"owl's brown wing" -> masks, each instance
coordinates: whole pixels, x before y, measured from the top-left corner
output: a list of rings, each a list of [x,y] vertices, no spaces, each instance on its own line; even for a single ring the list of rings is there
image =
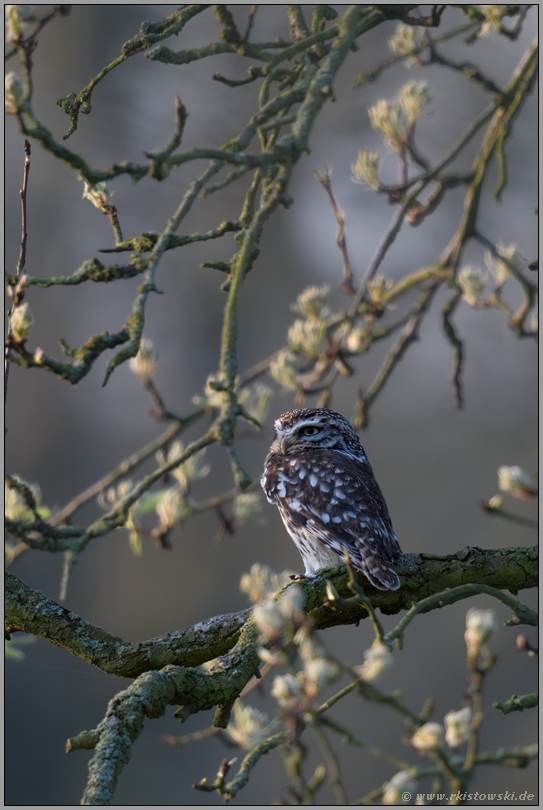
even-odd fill
[[[370,465],[364,457],[354,457],[339,451],[323,449],[300,455],[293,459],[276,454],[267,461],[265,490],[269,500],[278,504],[288,529],[302,537],[306,544],[319,542],[342,558],[347,550],[354,566],[365,574],[376,588],[397,590],[400,582],[390,565],[400,557],[401,551],[393,529],[387,507]]]

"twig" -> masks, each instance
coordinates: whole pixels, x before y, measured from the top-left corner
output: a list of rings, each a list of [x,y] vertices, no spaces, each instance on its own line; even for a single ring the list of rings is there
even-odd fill
[[[23,183],[20,191],[21,209],[22,231],[20,245],[20,250],[15,274],[16,280],[20,279],[25,269],[26,263],[27,223],[27,193],[30,164],[31,146],[29,141],[26,138],[23,145],[25,157],[23,175]],[[11,341],[11,330],[10,317],[13,313],[15,309],[21,302],[24,296],[24,289],[19,290],[16,282],[12,306],[10,308],[7,314],[8,320],[8,329],[5,346],[4,400],[6,404],[7,398],[9,371],[10,364],[8,352]]]
[[[315,177],[324,189],[328,195],[330,204],[333,210],[338,226],[338,231],[336,241],[343,258],[343,267],[344,279],[339,289],[343,292],[354,295],[355,291],[353,285],[353,273],[347,249],[345,233],[345,220],[342,212],[337,204],[332,188],[331,181],[331,173],[330,169],[326,168],[321,174],[315,172]]]

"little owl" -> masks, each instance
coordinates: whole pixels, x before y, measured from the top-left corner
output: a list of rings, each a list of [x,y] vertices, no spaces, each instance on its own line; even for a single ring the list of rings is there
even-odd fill
[[[328,408],[293,410],[282,415],[274,424],[275,438],[267,455],[261,484],[269,502],[277,505],[286,528],[301,554],[305,567],[305,575],[310,576],[319,569],[344,563],[346,551],[354,567],[362,572],[374,587],[381,590],[397,590],[401,582],[391,565],[399,560],[401,551],[394,532],[386,503],[356,432],[344,417]]]

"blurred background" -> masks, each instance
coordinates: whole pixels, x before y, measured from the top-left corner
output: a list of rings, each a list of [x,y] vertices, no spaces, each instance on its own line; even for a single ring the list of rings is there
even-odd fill
[[[497,493],[497,467],[517,464],[536,475],[537,358],[535,341],[515,339],[502,312],[460,306],[454,319],[465,346],[465,410],[455,411],[449,380],[450,350],[439,325],[439,310],[449,294],[442,292],[422,327],[421,340],[411,348],[373,408],[370,427],[360,435],[386,497],[403,551],[448,554],[469,546],[497,548],[534,543],[534,530],[485,515],[477,504]],[[258,260],[247,278],[240,299],[239,362],[240,372],[282,347],[294,316],[289,306],[308,285],[331,285],[331,305],[338,310],[349,304],[338,290],[342,272],[333,212],[313,172],[332,167],[334,192],[345,213],[348,246],[357,284],[394,213],[384,197],[351,182],[350,166],[360,150],[379,150],[385,181],[396,176],[396,163],[368,122],[367,108],[411,80],[427,80],[432,96],[431,113],[417,124],[418,149],[433,163],[449,151],[489,101],[479,87],[444,68],[390,68],[377,82],[352,90],[353,78],[389,56],[387,44],[397,25],[390,21],[366,35],[346,61],[335,87],[337,103],[324,106],[311,137],[311,153],[296,166],[290,191],[295,201],[288,211],[280,208],[267,223]],[[162,551],[146,540],[141,558],[131,552],[124,529],[91,542],[72,574],[67,607],[125,640],[145,639],[248,606],[238,581],[254,562],[301,572],[301,561],[274,508],[265,504],[266,525],[247,524],[215,544],[218,521],[212,512],[197,516],[172,536],[173,549]],[[11,367],[7,407],[6,468],[41,486],[43,504],[60,507],[165,429],[148,415],[148,397],[125,363],[102,389],[107,352],[75,388],[46,372]],[[123,160],[142,161],[142,151],[162,147],[174,126],[174,99],[178,94],[189,112],[182,149],[217,146],[240,131],[256,108],[259,82],[232,89],[211,79],[213,72],[241,79],[251,62],[228,54],[181,67],[148,62],[142,53],[119,66],[94,90],[92,110],[66,145],[99,169]],[[66,739],[99,723],[110,699],[130,682],[100,673],[67,652],[39,639],[24,648],[26,659],[6,666],[6,805],[77,805],[83,792],[89,752],[64,753]],[[198,264],[231,258],[235,242],[228,234],[221,239],[165,253],[156,282],[164,294],[148,299],[145,331],[160,353],[155,381],[170,411],[186,413],[217,366],[223,306],[222,275]],[[177,7],[157,4],[83,5],[44,29],[34,56],[35,112],[60,142],[70,122],[55,101],[81,89],[116,56],[144,19],[159,20]],[[83,184],[67,166],[33,143],[28,202],[27,274],[45,277],[68,274],[115,242],[108,219],[82,198]],[[162,719],[148,722],[118,783],[115,805],[223,804],[217,795],[192,791],[191,783],[214,776],[223,757],[233,755],[216,739],[175,750],[159,741],[160,734],[182,734],[210,726],[212,713],[193,717],[181,728],[170,709]],[[428,696],[436,699],[435,721],[459,706],[467,684],[463,635],[468,606],[493,607],[502,623],[508,611],[484,596],[419,618],[409,629],[404,647],[379,687],[403,690],[403,701],[416,712]],[[26,298],[37,320],[29,344],[61,358],[58,337],[78,347],[93,334],[117,331],[129,316],[139,279],[43,290],[32,286]],[[537,249],[537,108],[535,94],[525,104],[506,147],[509,181],[500,206],[490,196],[498,174],[493,167],[483,193],[479,228],[490,241],[514,242],[532,262]],[[534,742],[537,722],[533,711],[502,716],[490,704],[536,689],[536,661],[515,650],[516,629],[499,626],[490,646],[501,658],[486,682],[481,750]],[[110,183],[125,238],[164,227],[189,185],[204,168],[199,160],[173,170],[166,183],[121,177]],[[417,229],[404,228],[381,268],[387,278],[396,279],[436,260],[458,226],[464,196],[459,188]],[[533,6],[515,43],[493,33],[468,48],[461,39],[441,46],[454,61],[472,60],[499,85],[506,84],[537,29],[537,6]],[[333,716],[364,740],[415,763],[416,756],[403,746],[399,716],[350,696],[338,705]],[[19,250],[23,140],[12,115],[6,122],[6,266],[13,273]],[[334,740],[351,801],[393,776],[391,766]],[[238,215],[245,186],[241,183],[196,203],[179,233],[209,230]],[[272,804],[288,784],[278,749],[262,760],[233,804]],[[336,385],[331,406],[351,418],[358,388],[367,389],[391,345],[383,340],[355,362],[357,375]],[[11,569],[27,583],[57,600],[63,556],[31,551],[17,558]],[[264,431],[237,443],[242,463],[253,477],[260,476],[274,418],[293,407],[293,396],[266,379],[276,392]],[[526,770],[481,766],[471,787],[482,792],[537,792],[535,763]],[[373,637],[369,624],[323,631],[322,639],[334,654],[359,664]],[[217,21],[210,9],[192,20],[178,37],[163,44],[178,50],[219,40]],[[233,486],[224,451],[215,446],[206,453],[213,472],[193,488],[195,498],[208,498]],[[258,42],[289,34],[283,6],[260,5],[251,37]],[[273,715],[270,682],[252,693],[252,704]],[[461,25],[465,18],[456,9],[446,8],[441,31]],[[466,250],[465,262],[484,266],[483,251],[475,243]],[[480,142],[477,137],[455,165],[467,170]],[[78,514],[77,523],[91,521],[101,511],[93,502]],[[510,502],[511,509],[534,518],[535,503]],[[229,6],[243,31],[249,6]],[[521,301],[512,281],[504,296],[513,305]],[[185,443],[201,435],[203,422],[182,436]],[[312,747],[306,774],[322,759]],[[320,804],[334,801],[327,786],[318,794]],[[519,597],[535,607],[534,592]],[[152,458],[136,478],[156,467]],[[15,57],[6,68],[21,73]]]

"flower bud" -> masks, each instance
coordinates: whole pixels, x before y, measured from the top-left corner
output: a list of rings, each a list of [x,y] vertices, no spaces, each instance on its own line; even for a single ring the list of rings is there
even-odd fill
[[[499,256],[495,256],[490,250],[485,250],[485,262],[493,277],[498,288],[501,288],[506,281],[513,276],[512,269],[520,274],[524,270],[528,263],[526,258],[522,256],[516,245],[513,243],[507,246],[500,242],[495,246]]]
[[[24,88],[23,81],[14,72],[10,72],[5,75],[5,112],[12,114],[18,111],[22,104],[24,97]]]
[[[291,709],[296,705],[300,703],[303,697],[303,693],[300,687],[298,680],[291,674],[275,677],[271,690],[271,694],[277,701],[282,708]]]
[[[491,637],[497,626],[493,609],[483,610],[473,607],[468,610],[466,617],[466,630],[464,636],[466,643],[469,658],[476,658],[483,644]]]
[[[100,182],[93,185],[85,182],[84,185],[83,199],[87,199],[97,208],[106,214],[113,194],[114,193],[110,192],[106,182]]]
[[[11,334],[15,341],[19,343],[25,343],[30,335],[30,332],[34,324],[34,318],[27,302],[25,302],[14,310],[10,317],[10,324]]]
[[[140,347],[136,356],[130,359],[130,367],[133,373],[141,379],[145,383],[150,381],[154,377],[156,366],[156,362],[158,358],[158,354],[152,341],[148,339],[142,338],[140,342]]]
[[[380,185],[378,172],[379,162],[379,157],[377,152],[373,152],[369,153],[364,151],[360,151],[356,162],[351,164],[352,178],[353,182],[360,184],[367,185],[372,188],[378,189]]]
[[[360,678],[368,682],[378,679],[385,670],[388,669],[393,662],[393,656],[387,646],[375,640],[372,646],[364,652],[364,662],[362,666],[354,668]]]
[[[445,715],[444,721],[446,730],[445,737],[447,743],[451,749],[455,749],[468,739],[471,726],[472,713],[470,707],[466,707],[458,711],[452,711]]]
[[[529,475],[519,466],[501,466],[498,470],[498,483],[499,487],[502,491],[522,500],[528,500],[533,493],[533,483]]]
[[[388,806],[397,805],[403,803],[407,804],[410,799],[402,799],[403,794],[414,794],[416,787],[416,783],[410,771],[402,771],[395,774],[390,781],[386,784],[384,793],[382,799],[382,804]]]
[[[233,716],[227,728],[226,733],[236,744],[247,750],[252,750],[255,746],[266,738],[269,728],[269,720],[266,714],[249,705],[245,706],[240,699],[234,705]]]
[[[457,276],[457,282],[462,291],[462,299],[466,301],[470,306],[475,307],[479,304],[481,295],[484,289],[486,281],[486,274],[478,267],[464,266]]]
[[[333,663],[323,658],[314,658],[305,662],[304,668],[304,672],[307,684],[307,691],[313,697],[315,696],[338,677],[340,673],[339,668]]]
[[[397,98],[405,113],[409,126],[412,125],[430,103],[431,99],[428,87],[426,82],[418,82],[412,81],[402,87],[397,94]]]
[[[240,583],[240,590],[248,595],[252,602],[262,602],[268,598],[273,596],[290,582],[290,576],[291,572],[285,571],[280,574],[276,574],[267,566],[255,563],[251,568],[249,573],[245,573],[242,577]]]
[[[5,36],[7,41],[13,42],[17,36],[21,34],[24,23],[32,17],[33,13],[33,5],[28,5],[5,4],[4,8],[5,12]]]
[[[420,753],[424,754],[439,748],[443,746],[445,739],[443,726],[436,722],[429,722],[420,727],[411,738],[411,745]]]
[[[250,520],[260,523],[264,522],[261,516],[262,503],[260,496],[255,493],[245,493],[240,495],[234,500],[233,507],[233,513],[237,524],[242,524]]]
[[[164,492],[162,497],[156,506],[156,512],[160,521],[160,525],[162,529],[170,527],[179,522],[183,519],[185,512],[183,500],[177,488],[170,488]]]
[[[303,320],[297,319],[288,331],[288,342],[292,351],[302,353],[311,358],[316,358],[323,352],[323,342],[325,334],[325,323],[314,319],[308,320]]]
[[[400,23],[397,27],[393,37],[388,41],[388,45],[391,52],[398,56],[414,56],[418,50],[420,50],[424,42],[424,27],[405,25]]]
[[[326,306],[330,289],[329,285],[325,285],[321,287],[312,286],[303,291],[297,298],[296,302],[290,306],[292,311],[300,313],[304,318],[309,320],[314,319],[319,320],[327,316],[327,310]]]
[[[298,381],[298,362],[296,357],[290,350],[283,350],[278,355],[276,359],[270,363],[270,373],[275,380],[283,387],[292,390],[298,390],[299,386]]]
[[[255,605],[253,609],[253,616],[255,623],[260,631],[262,639],[269,643],[279,641],[282,637],[285,631],[285,619],[279,608],[278,602],[269,600],[264,603]]]
[[[372,303],[380,306],[384,306],[386,293],[393,287],[393,281],[385,279],[383,275],[379,274],[373,279],[368,282],[368,290]]]
[[[298,585],[292,585],[279,599],[277,603],[281,614],[286,619],[291,620],[302,611],[305,601],[305,595],[302,590]]]

